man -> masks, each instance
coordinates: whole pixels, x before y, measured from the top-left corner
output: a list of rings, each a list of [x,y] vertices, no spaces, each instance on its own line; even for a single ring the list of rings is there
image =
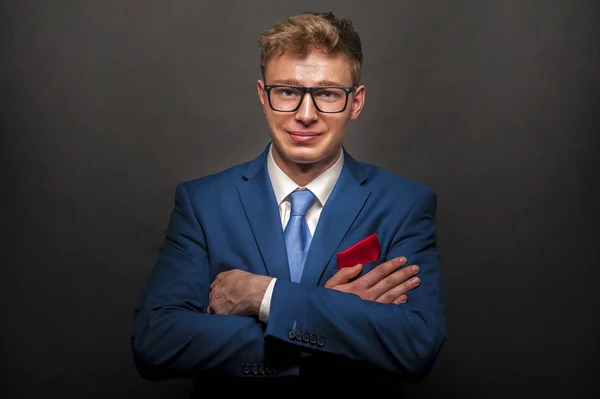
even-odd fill
[[[219,173],[178,185],[164,247],[142,293],[134,315],[132,346],[140,374],[151,380],[178,377],[195,378],[195,393],[203,391],[209,382],[226,381],[218,387],[220,394],[230,388],[284,389],[293,393],[314,392],[318,383],[330,385],[338,394],[364,388],[402,387],[405,381],[418,381],[428,374],[445,339],[445,318],[436,237],[436,196],[431,189],[367,164],[357,162],[342,148],[348,122],[357,119],[365,103],[365,87],[359,84],[362,61],[361,42],[350,21],[338,18],[330,13],[306,13],[288,18],[260,35],[262,76],[256,85],[272,141],[258,158]]]

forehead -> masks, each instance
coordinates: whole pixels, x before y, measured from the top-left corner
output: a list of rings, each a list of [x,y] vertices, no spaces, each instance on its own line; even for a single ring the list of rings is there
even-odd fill
[[[351,62],[347,55],[340,53],[325,53],[317,49],[311,49],[307,51],[299,54],[286,52],[279,56],[274,57],[268,61],[265,67],[265,77],[267,84],[282,83],[298,84],[306,86],[317,85],[322,85],[323,81],[330,84],[348,86],[352,85]]]

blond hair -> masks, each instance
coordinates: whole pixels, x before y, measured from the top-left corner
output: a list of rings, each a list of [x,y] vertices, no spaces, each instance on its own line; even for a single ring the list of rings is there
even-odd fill
[[[336,17],[333,13],[316,13],[310,12],[291,16],[260,34],[258,38],[260,49],[260,66],[264,80],[266,63],[272,58],[281,55],[287,51],[297,54],[301,54],[311,47],[317,48],[329,54],[341,53],[347,55],[351,62],[351,72],[354,85],[359,85],[363,58],[361,41],[350,20]]]

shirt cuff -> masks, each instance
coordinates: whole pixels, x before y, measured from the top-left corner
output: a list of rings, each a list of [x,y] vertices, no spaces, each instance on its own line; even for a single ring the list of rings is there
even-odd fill
[[[276,282],[276,278],[272,278],[266,290],[261,303],[259,311],[259,320],[263,322],[263,323],[267,323],[269,318],[271,301],[273,291],[275,282]]]

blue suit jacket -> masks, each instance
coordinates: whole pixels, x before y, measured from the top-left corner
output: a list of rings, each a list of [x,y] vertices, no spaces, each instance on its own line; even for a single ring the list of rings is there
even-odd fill
[[[324,208],[314,235],[300,284],[290,282],[288,263],[278,208],[267,170],[267,148],[258,158],[216,174],[180,184],[176,190],[175,204],[165,236],[164,246],[143,290],[134,313],[132,348],[140,373],[147,379],[225,375],[255,378],[296,375],[302,362],[318,370],[314,375],[330,375],[337,371],[391,376],[400,380],[422,378],[429,372],[446,337],[443,294],[436,238],[436,195],[431,189],[368,164],[356,162],[347,152],[341,175]],[[381,258],[364,266],[363,274],[382,262],[400,256],[407,256],[408,264],[420,265],[420,286],[409,293],[407,304],[383,304],[362,300],[358,296],[324,288],[325,282],[336,273],[336,253],[348,248],[372,233],[377,233],[381,243]],[[218,273],[232,268],[277,277],[273,293],[269,320],[267,325],[252,317],[207,314],[209,286]],[[306,360],[300,360],[300,351],[314,354]]]

